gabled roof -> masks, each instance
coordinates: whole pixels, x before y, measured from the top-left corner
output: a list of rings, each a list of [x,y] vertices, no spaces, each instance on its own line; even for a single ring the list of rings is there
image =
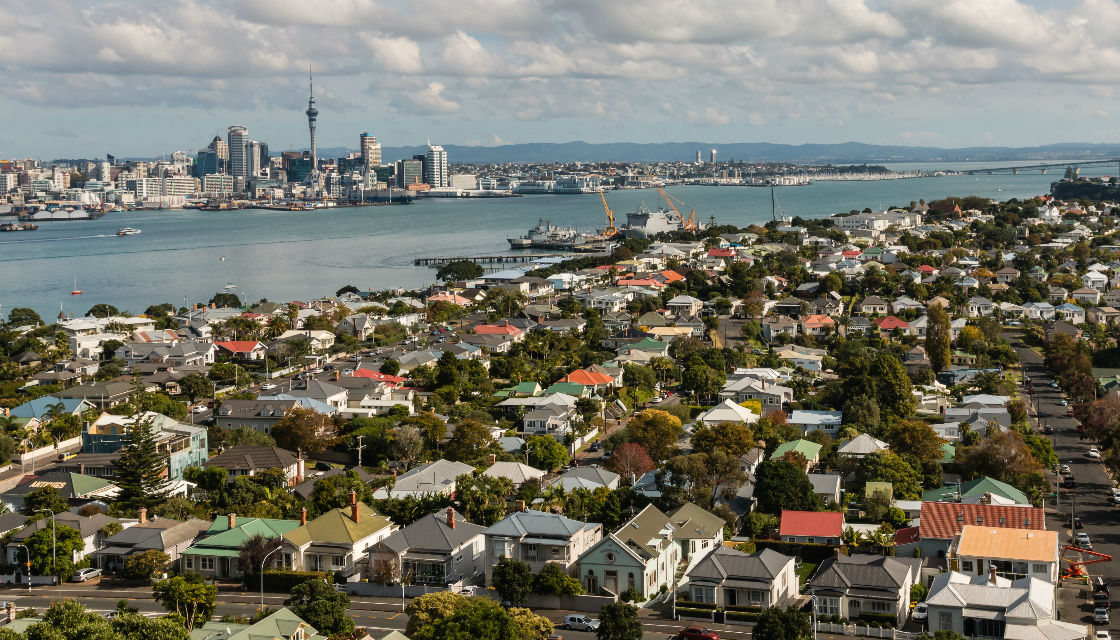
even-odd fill
[[[981,525],[989,527],[1006,527],[1039,530],[1045,529],[1045,514],[1040,508],[1024,506],[969,504],[938,502],[923,502],[921,507],[920,524],[920,538],[925,539],[951,539],[960,532],[965,525]]]
[[[818,512],[782,510],[779,535],[783,537],[788,536],[804,536],[824,538],[839,538],[844,526],[843,514],[838,512]]]
[[[251,353],[263,345],[258,341],[222,341],[214,342],[215,346],[231,353]]]
[[[1003,497],[1016,504],[1027,506],[1031,504],[1029,497],[1018,489],[1006,483],[986,476],[985,476],[962,483],[959,488],[959,497],[957,486],[945,487],[923,491],[922,501],[937,502],[954,502],[960,499],[966,502],[972,502],[968,499],[989,494]]]
[[[826,559],[811,580],[810,584],[813,589],[823,588],[844,591],[851,589],[861,589],[896,591],[906,583],[907,574],[914,572],[910,563],[896,558],[863,554],[854,554],[850,556],[843,555]],[[917,561],[921,559],[906,559]]]
[[[216,555],[237,557],[241,546],[249,539],[258,536],[269,538],[277,538],[301,525],[298,520],[289,520],[254,518],[235,518],[234,527],[229,527],[229,516],[218,516],[206,532],[204,537],[182,553],[188,555]]]
[[[291,451],[271,446],[261,446],[239,445],[230,448],[205,462],[203,466],[215,466],[224,468],[228,470],[245,470],[279,468],[284,469],[296,464],[298,459]]]
[[[649,504],[640,512],[621,526],[612,534],[624,545],[644,559],[657,557],[662,549],[670,543],[668,536],[672,535],[675,528],[669,517],[659,510],[653,504]]]
[[[421,493],[441,493],[454,482],[458,476],[472,473],[474,468],[465,464],[441,459],[414,468],[397,479],[390,491],[407,491]]]
[[[303,629],[302,637],[306,640],[323,640],[325,637],[318,634],[314,628],[291,611],[285,607],[254,624],[229,635],[226,640],[289,640],[296,634],[297,630]]]
[[[614,378],[604,374],[591,371],[584,369],[578,369],[573,371],[563,378],[560,382],[566,382],[575,383],[586,386],[593,386],[614,383]]]
[[[837,449],[837,453],[849,455],[866,455],[871,453],[888,449],[889,445],[885,442],[877,439],[865,433],[862,433],[857,436],[841,444]]]
[[[782,458],[787,452],[793,451],[802,454],[807,460],[812,461],[818,458],[821,449],[821,445],[805,439],[799,439],[782,443],[776,448],[770,457],[770,459],[774,460]]]
[[[752,581],[770,583],[794,558],[790,557],[768,548],[751,554],[745,553],[724,545],[718,545],[686,573],[690,581],[705,580],[722,584],[725,580]]]
[[[396,531],[382,541],[385,546],[398,554],[410,551],[444,552],[449,553],[477,536],[482,535],[486,528],[469,522],[451,507],[436,513],[427,515],[406,527]],[[454,512],[453,518],[454,526],[449,525],[448,511]]]
[[[487,529],[484,533],[489,536],[509,536],[513,537],[540,536],[569,539],[579,531],[602,526],[595,523],[587,523],[579,521],[557,514],[532,510],[514,512]]]
[[[538,480],[544,476],[545,472],[525,464],[519,462],[503,461],[497,461],[484,471],[483,475],[488,477],[495,478],[503,477],[509,479],[516,485],[524,484],[526,482]]]
[[[722,537],[723,528],[726,524],[724,519],[690,502],[686,502],[668,515],[676,529],[674,533],[674,539],[711,539],[718,536]]]
[[[388,527],[392,528],[393,524],[386,516],[377,515],[368,505],[360,502],[356,504],[358,512],[358,522],[351,518],[352,506],[347,506],[331,510],[310,521],[287,532],[283,537],[298,547],[311,543],[332,543],[346,545],[352,545]]]

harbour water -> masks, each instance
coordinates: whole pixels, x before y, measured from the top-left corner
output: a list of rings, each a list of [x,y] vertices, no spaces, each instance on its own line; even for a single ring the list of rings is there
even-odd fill
[[[521,235],[541,218],[591,231],[604,226],[604,216],[598,194],[584,195],[541,195],[502,199],[427,199],[408,206],[349,207],[301,212],[254,210],[204,212],[193,210],[115,212],[95,221],[42,223],[38,231],[0,236],[0,314],[14,307],[30,307],[49,319],[60,311],[82,315],[95,303],[105,302],[139,314],[151,303],[170,302],[177,306],[206,300],[232,282],[242,300],[293,300],[328,295],[347,283],[362,289],[417,288],[432,283],[436,270],[412,265],[421,256],[495,254],[510,251],[506,238]],[[916,200],[971,195],[1003,199],[1044,194],[1062,172],[1039,173],[962,175],[860,182],[824,182],[776,189],[778,203],[787,216],[817,217],[869,207],[875,210]],[[766,188],[689,186],[671,188],[671,193],[688,204],[699,220],[743,226],[771,219],[770,191]],[[609,191],[606,198],[620,223],[637,205],[658,206],[656,190]],[[898,165],[899,171],[918,168],[983,169],[985,164],[951,164],[943,165]],[[124,226],[142,229],[141,235],[118,237],[115,231]],[[1083,175],[1113,174],[1114,167],[1084,170]],[[70,296],[75,280],[84,295]]]

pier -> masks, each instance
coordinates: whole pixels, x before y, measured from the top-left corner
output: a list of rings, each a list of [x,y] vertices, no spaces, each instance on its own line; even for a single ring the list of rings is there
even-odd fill
[[[468,261],[480,264],[524,263],[546,258],[569,258],[588,254],[572,253],[538,253],[536,254],[508,254],[473,256],[457,256],[423,257],[414,259],[414,264],[418,266],[439,266],[458,261]]]

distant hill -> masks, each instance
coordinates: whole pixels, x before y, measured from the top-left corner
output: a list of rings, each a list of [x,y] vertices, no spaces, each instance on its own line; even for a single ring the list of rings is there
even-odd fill
[[[680,161],[694,160],[698,149],[706,162],[710,149],[717,149],[717,160],[739,160],[763,162],[856,164],[870,162],[933,162],[1101,159],[1120,158],[1120,144],[1067,143],[1030,147],[972,147],[955,149],[931,147],[871,145],[857,142],[791,145],[758,142],[752,143],[682,142],[668,143],[591,143],[575,141],[563,143],[527,143],[487,147],[477,146],[444,145],[452,163],[559,162],[631,161],[636,162]],[[382,156],[388,161],[424,153],[426,146],[384,147]],[[320,155],[324,157],[343,155],[349,151],[342,148],[320,149]]]

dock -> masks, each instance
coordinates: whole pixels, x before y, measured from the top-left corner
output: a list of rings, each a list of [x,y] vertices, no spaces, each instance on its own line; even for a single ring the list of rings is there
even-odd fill
[[[473,256],[454,256],[422,257],[414,259],[414,264],[418,266],[431,266],[438,267],[452,262],[467,261],[482,264],[525,263],[546,258],[569,258],[588,254],[582,253],[539,253],[535,254],[508,254]]]

